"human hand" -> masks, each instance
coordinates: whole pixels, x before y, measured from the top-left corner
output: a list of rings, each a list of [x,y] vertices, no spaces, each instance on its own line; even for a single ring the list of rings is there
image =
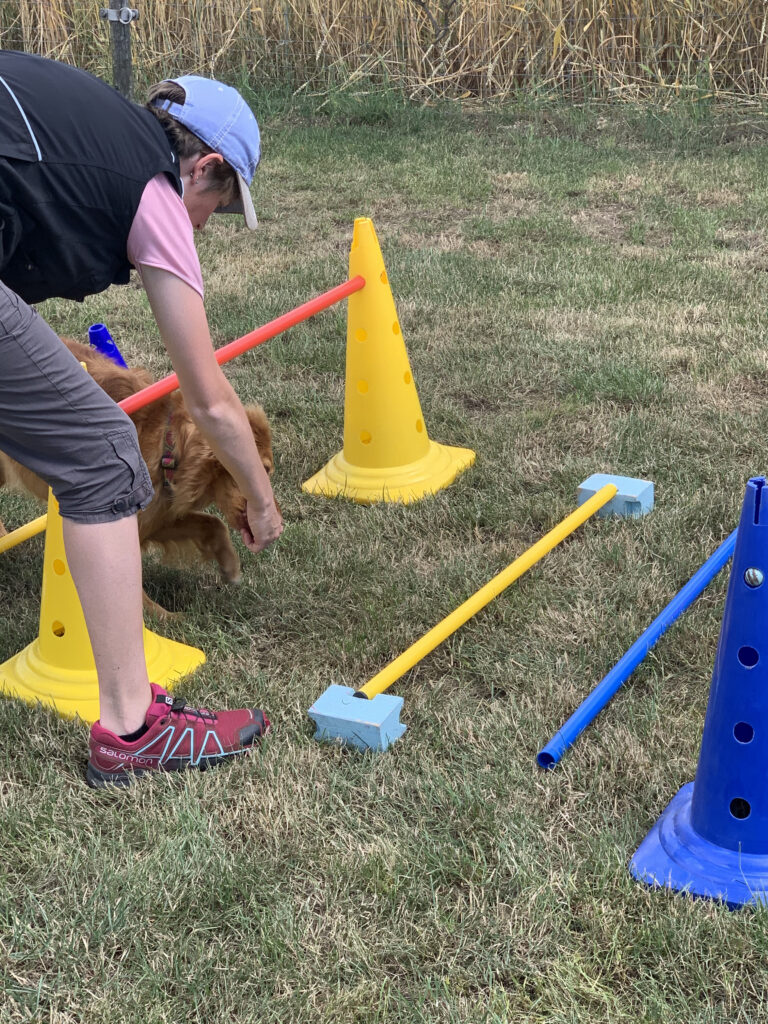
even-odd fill
[[[279,538],[284,528],[284,524],[281,514],[273,499],[265,507],[253,508],[250,502],[246,504],[245,523],[241,527],[241,537],[246,547],[253,553],[257,553],[263,550]]]

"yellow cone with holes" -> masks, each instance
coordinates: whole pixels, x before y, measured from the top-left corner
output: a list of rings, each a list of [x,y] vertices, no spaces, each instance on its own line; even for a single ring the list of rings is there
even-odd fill
[[[75,586],[67,566],[61,519],[55,499],[50,494],[49,499],[38,639],[0,666],[0,692],[27,700],[53,706],[67,718],[77,715],[89,724],[100,717],[96,669],[86,625]],[[205,661],[205,654],[200,650],[159,636],[144,628],[144,649],[150,680],[168,687],[180,677],[191,672]]]
[[[344,448],[325,467],[303,484],[303,490],[313,494],[347,497],[361,503],[415,501],[450,484],[459,473],[475,461],[474,451],[443,445],[429,439],[381,252],[372,221],[366,217],[355,220],[349,263],[349,278],[362,275],[366,286],[348,298],[344,433]]]

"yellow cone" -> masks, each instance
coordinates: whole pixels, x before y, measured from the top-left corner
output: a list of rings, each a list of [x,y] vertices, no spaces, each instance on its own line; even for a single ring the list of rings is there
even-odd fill
[[[50,494],[44,560],[39,631],[38,639],[0,666],[0,691],[29,701],[52,705],[62,714],[69,717],[77,715],[89,724],[100,717],[96,670],[87,629],[75,587],[66,562],[61,519],[55,499]],[[144,649],[150,679],[167,687],[180,677],[189,673],[205,661],[204,652],[159,636],[144,628]]]
[[[428,436],[373,221],[359,217],[355,222],[349,262],[349,277],[364,276],[366,286],[348,298],[348,308],[343,452],[338,453],[326,466],[302,485],[305,492],[330,496],[342,495],[364,504],[384,501],[409,503],[450,485],[456,475],[474,462],[474,451],[437,444]]]

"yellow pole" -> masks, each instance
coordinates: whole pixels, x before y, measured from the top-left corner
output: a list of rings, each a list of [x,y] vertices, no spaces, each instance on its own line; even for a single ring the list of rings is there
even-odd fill
[[[371,698],[384,691],[512,583],[616,495],[617,487],[612,484],[607,484],[530,548],[394,660],[357,691],[356,695]]]
[[[47,515],[44,515],[7,534],[0,538],[0,553],[10,549],[45,530],[47,522]]]

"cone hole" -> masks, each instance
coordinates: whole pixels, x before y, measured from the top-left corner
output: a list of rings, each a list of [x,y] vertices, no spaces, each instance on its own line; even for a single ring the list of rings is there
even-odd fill
[[[65,629],[64,624],[57,620],[52,623],[51,629],[54,635],[58,637],[62,637],[65,633]]]
[[[382,283],[386,285],[388,283],[388,279],[386,271],[385,270],[381,272],[380,278]]]
[[[366,445],[370,443],[372,439],[372,435],[367,431],[362,431],[360,435],[360,439],[362,443]]]
[[[357,389],[360,394],[365,394],[368,392],[369,388],[368,382],[365,380],[359,380],[357,383]]]
[[[367,333],[364,329],[360,328],[355,331],[355,339],[360,342],[364,342],[367,338]]]
[[[404,375],[404,382],[406,385],[410,385],[412,381],[412,376],[410,372],[411,371],[406,371]]]
[[[757,478],[753,478],[750,482],[755,485],[754,523],[755,525],[759,525],[760,521],[760,512],[762,496],[762,490],[766,483],[765,479]]]
[[[423,420],[419,419],[416,422],[416,431],[419,433],[423,432],[424,428]]]
[[[739,743],[746,744],[751,742],[754,737],[754,729],[749,723],[743,722],[739,722],[734,727],[733,733],[735,738]]]
[[[729,808],[731,813],[734,818],[741,820],[748,818],[751,812],[751,807],[748,801],[742,798],[734,798],[730,803]]]
[[[63,560],[58,558],[53,560],[53,567],[54,573],[61,576],[65,573],[66,569],[65,564]]]
[[[737,653],[737,658],[741,665],[747,668],[752,668],[756,666],[759,660],[759,652],[754,648],[750,646],[742,646]]]
[[[392,328],[393,332],[396,336],[400,334],[400,326],[399,324],[396,320],[393,324]]]

